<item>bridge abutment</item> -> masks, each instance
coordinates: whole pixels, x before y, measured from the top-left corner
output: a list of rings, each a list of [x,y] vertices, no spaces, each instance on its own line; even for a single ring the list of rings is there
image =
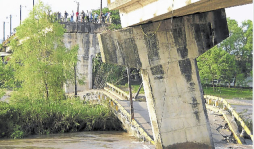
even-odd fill
[[[78,61],[76,66],[77,68],[77,78],[83,80],[84,84],[82,85],[77,82],[77,91],[83,91],[88,90],[93,88],[92,83],[92,71],[93,65],[92,60],[96,55],[96,54],[100,52],[99,47],[99,45],[97,37],[97,33],[99,33],[106,29],[106,25],[104,24],[98,24],[87,22],[80,22],[76,23],[66,22],[61,23],[63,24],[66,30],[65,32],[63,41],[66,47],[70,49],[77,45],[79,46],[78,53]],[[66,94],[67,93],[74,93],[75,87],[73,82],[69,82],[64,86]]]
[[[225,12],[224,9],[214,11],[196,14],[175,18],[173,20],[169,19],[128,28],[116,31],[111,31],[104,33],[98,35],[98,38],[103,61],[109,63],[113,63],[134,68],[140,68],[141,70],[150,118],[152,125],[154,140],[157,148],[214,148],[212,137],[202,93],[202,88],[200,84],[198,70],[196,62],[196,58],[223,40],[228,37],[228,32]]]

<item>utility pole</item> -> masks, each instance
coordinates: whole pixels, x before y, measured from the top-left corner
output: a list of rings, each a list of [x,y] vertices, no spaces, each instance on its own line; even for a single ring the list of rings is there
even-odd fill
[[[11,18],[12,20],[12,15],[10,15],[10,38],[11,36],[12,25]]]
[[[20,26],[21,24],[22,18],[22,5],[20,5]],[[23,7],[27,7],[25,6],[23,6]]]
[[[78,3],[78,13],[79,11],[79,1]]]
[[[5,41],[5,22],[3,22],[3,41]]]
[[[134,110],[133,105],[132,94],[130,80],[130,68],[129,67],[125,68],[127,69],[128,83],[129,90],[129,94],[130,98],[129,96],[130,100],[130,104],[131,110],[130,109],[131,120],[130,120],[131,122],[134,118]]]
[[[77,12],[79,12],[79,2],[76,1],[77,5]]]
[[[74,85],[75,85],[74,92],[76,98],[77,96],[77,83],[76,76],[77,78],[76,69],[76,63],[74,66],[74,82],[75,80]]]
[[[33,8],[34,6],[34,0],[33,1]]]
[[[20,26],[21,24],[21,8],[22,6],[20,4]]]
[[[101,0],[100,7],[100,16],[99,14],[100,18],[100,22],[101,21],[102,9],[102,0]]]

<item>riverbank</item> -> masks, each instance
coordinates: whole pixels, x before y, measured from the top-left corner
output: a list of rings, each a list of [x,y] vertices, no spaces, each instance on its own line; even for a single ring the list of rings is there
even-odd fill
[[[7,102],[0,101],[0,138],[22,138],[30,135],[59,133],[70,132],[85,131],[89,131],[122,130],[122,126],[120,121],[116,118],[109,108],[109,107],[101,105],[94,105],[86,103],[78,98],[71,99],[69,98],[65,100],[49,100],[39,99],[33,100],[23,99]]]

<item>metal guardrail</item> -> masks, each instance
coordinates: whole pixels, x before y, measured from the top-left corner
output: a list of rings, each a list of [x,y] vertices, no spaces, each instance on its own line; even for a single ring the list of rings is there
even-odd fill
[[[242,127],[245,131],[250,137],[253,142],[253,134],[252,136],[251,132],[242,119],[238,114],[226,100],[222,98],[214,96],[206,95],[204,95],[204,99],[205,98],[207,102],[205,102],[209,105],[213,104],[214,107],[218,107],[219,109],[219,104],[223,105],[221,109],[225,111],[225,110],[229,110],[231,112],[232,116],[234,116],[240,123]],[[226,120],[228,119],[224,117],[226,117],[224,113],[220,112],[220,113],[224,115],[223,116]],[[239,140],[239,138],[236,138],[237,142],[241,144]],[[235,134],[234,135],[235,137]]]

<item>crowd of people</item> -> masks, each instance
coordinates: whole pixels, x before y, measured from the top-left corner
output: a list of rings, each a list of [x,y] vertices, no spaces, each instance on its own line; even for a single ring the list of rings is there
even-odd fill
[[[84,22],[101,23],[111,23],[111,19],[110,17],[111,13],[110,12],[102,13],[100,17],[98,16],[100,15],[95,12],[93,13],[90,11],[84,12],[84,10],[80,11],[82,12],[78,12],[78,10],[75,14],[73,10],[70,14],[65,11],[63,15],[59,12],[55,13],[57,20],[58,20],[62,22]]]

